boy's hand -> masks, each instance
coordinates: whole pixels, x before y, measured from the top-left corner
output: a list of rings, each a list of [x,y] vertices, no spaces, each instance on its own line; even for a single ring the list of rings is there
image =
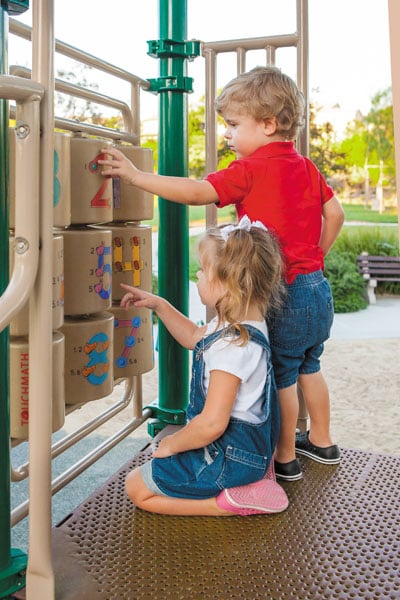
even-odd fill
[[[112,159],[99,159],[98,163],[103,166],[102,175],[106,177],[118,177],[128,184],[135,185],[136,175],[140,172],[130,160],[120,151],[111,147],[101,151],[113,157]]]

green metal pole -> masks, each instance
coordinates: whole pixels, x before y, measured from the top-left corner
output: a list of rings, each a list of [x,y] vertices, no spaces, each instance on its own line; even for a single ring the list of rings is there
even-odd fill
[[[159,198],[159,209],[158,262],[159,293],[183,313],[188,315],[188,208]],[[160,91],[159,173],[164,175],[187,176],[188,172],[187,123],[187,93],[177,86],[169,92],[166,88]],[[179,345],[170,335],[161,323],[159,329],[159,407],[170,409],[185,409],[188,399],[188,352]],[[186,0],[160,0],[160,40],[186,40],[187,24],[187,13]],[[186,60],[184,56],[160,57],[160,78],[171,77],[171,82],[183,80],[186,74]]]
[[[0,333],[0,507],[0,598],[5,598],[22,587],[25,583],[24,572],[27,563],[26,554],[16,549],[11,549],[10,492],[10,447],[9,443],[10,433],[9,388],[9,331],[8,327]],[[9,276],[9,223],[8,200],[9,179],[8,166],[9,161],[8,132],[8,102],[0,98],[0,295],[4,292],[8,284]],[[6,74],[8,67],[7,47],[8,35],[8,13],[0,7],[0,74]]]
[[[0,352],[1,368],[0,389],[0,494],[2,510],[0,512],[0,569],[6,568],[10,559],[10,467],[9,444],[9,332],[7,327],[0,335]],[[9,220],[7,199],[8,195],[8,108],[6,100],[0,99],[0,229],[0,295],[4,292],[8,284],[9,274],[9,237],[8,226]],[[7,67],[7,46],[8,14],[0,8],[1,67],[0,73],[5,75]]]

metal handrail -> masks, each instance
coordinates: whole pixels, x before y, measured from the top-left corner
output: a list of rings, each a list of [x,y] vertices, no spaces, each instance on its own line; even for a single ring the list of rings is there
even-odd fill
[[[242,48],[244,51],[266,49],[269,47],[273,47],[278,48],[295,46],[298,42],[299,38],[298,34],[284,34],[282,35],[267,36],[255,38],[242,38],[230,40],[203,42],[202,47],[203,51],[212,50],[218,53],[235,52]]]
[[[92,67],[123,80],[130,84],[131,88],[131,106],[133,118],[133,129],[129,133],[136,135],[139,140],[140,134],[140,119],[139,110],[135,109],[139,107],[140,90],[150,90],[150,82],[125,70],[65,43],[55,39],[55,51],[58,53]],[[20,37],[30,41],[32,37],[32,28],[14,19],[10,18],[9,23],[10,32]]]
[[[132,113],[128,104],[117,99],[83,87],[55,78],[55,91],[67,94],[72,96],[91,101],[109,107],[114,108],[121,112],[124,122],[124,127],[127,132],[134,132],[134,121]],[[31,78],[31,70],[27,68],[16,65],[11,65],[9,71],[10,69],[10,74],[26,78]],[[137,136],[131,135],[137,142]],[[107,132],[108,128],[102,128]],[[111,132],[114,130],[109,130]]]
[[[133,84],[138,84],[144,89],[149,89],[150,85],[149,81],[110,63],[109,63],[57,39],[55,41],[55,51],[58,53],[98,69]],[[32,35],[32,31],[31,27],[15,19],[9,18],[9,28],[10,32],[26,40],[31,41]]]
[[[55,117],[54,122],[56,128],[67,131],[78,133],[86,133],[87,135],[110,139],[118,142],[123,141],[133,145],[138,145],[139,140],[137,135],[124,132],[117,129],[110,129],[102,126],[64,118],[60,117]],[[10,118],[15,118],[16,112],[14,107],[10,106],[9,115],[10,113]]]
[[[145,408],[140,418],[136,417],[132,418],[128,423],[113,435],[109,437],[56,478],[52,481],[51,488],[51,494],[54,495],[98,460],[152,416],[152,408]],[[11,525],[14,526],[29,514],[29,500],[26,500],[17,507],[11,513]]]
[[[40,137],[40,102],[44,95],[44,87],[37,83],[12,76],[0,75],[0,97],[6,99],[13,99],[17,102],[16,145],[16,151],[18,158],[16,185],[14,261],[14,266],[11,278],[7,287],[0,299],[0,332],[4,329],[27,301],[33,288],[38,267],[39,255],[39,236],[38,229],[39,207],[39,177],[38,156]]]
[[[124,393],[120,400],[98,415],[84,424],[76,430],[54,443],[51,449],[51,459],[55,458],[94,431],[129,406],[132,400],[133,388],[133,377],[126,379],[126,385]],[[25,480],[29,475],[29,460],[15,468],[11,467],[11,480],[15,482]],[[74,407],[75,410],[80,408],[80,405]]]

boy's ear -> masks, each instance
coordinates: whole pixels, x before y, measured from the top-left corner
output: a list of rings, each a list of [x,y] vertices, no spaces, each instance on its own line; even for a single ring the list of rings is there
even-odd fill
[[[273,135],[276,133],[277,127],[276,117],[272,117],[270,118],[264,119],[264,133],[269,136]]]

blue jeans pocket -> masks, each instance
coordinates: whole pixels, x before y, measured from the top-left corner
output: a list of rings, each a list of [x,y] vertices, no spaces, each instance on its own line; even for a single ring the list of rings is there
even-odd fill
[[[304,346],[307,342],[310,332],[310,325],[312,317],[312,311],[310,307],[303,307],[301,308],[292,308],[282,309],[272,322],[268,322],[271,346],[291,350],[300,346]]]
[[[257,454],[229,445],[226,449],[221,472],[217,479],[217,483],[222,489],[247,484],[261,479],[267,468],[268,462],[268,458],[264,456]]]

